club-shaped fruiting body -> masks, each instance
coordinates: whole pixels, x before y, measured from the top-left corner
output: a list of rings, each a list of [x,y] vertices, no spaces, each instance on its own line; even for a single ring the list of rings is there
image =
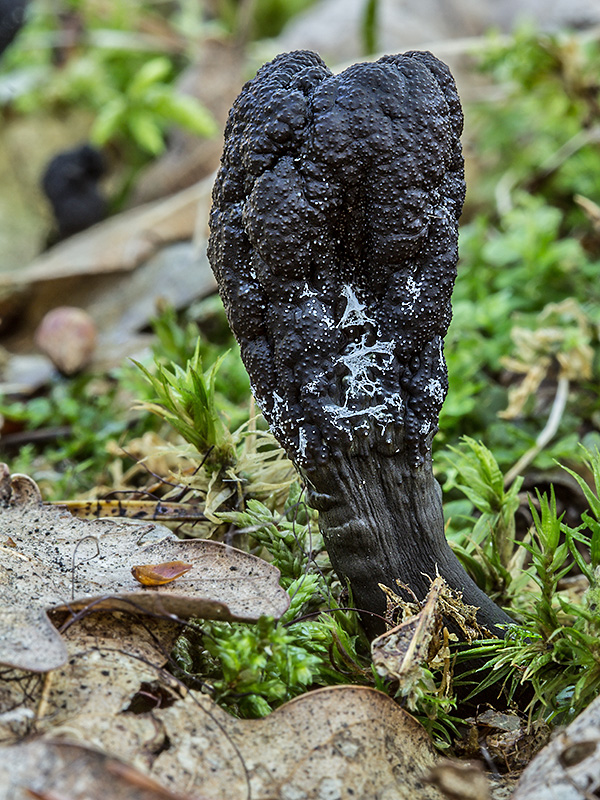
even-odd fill
[[[468,595],[472,586],[445,542],[438,487],[431,470],[431,445],[448,384],[442,342],[451,318],[451,295],[456,274],[458,226],[465,190],[460,138],[464,117],[449,69],[430,53],[412,52],[355,65],[334,76],[316,53],[299,51],[278,56],[245,85],[228,116],[221,167],[214,187],[209,258],[257,400],[274,433],[307,481],[335,568],[351,585],[357,602],[371,611],[382,611],[385,603],[377,582],[392,584],[398,577],[423,595],[437,570]]]

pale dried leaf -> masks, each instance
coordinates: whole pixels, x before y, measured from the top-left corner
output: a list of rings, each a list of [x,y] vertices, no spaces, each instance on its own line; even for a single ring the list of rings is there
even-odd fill
[[[600,795],[600,698],[597,698],[564,730],[555,737],[533,760],[521,776],[514,793],[512,800],[593,800]]]
[[[416,673],[420,672],[421,665],[428,660],[431,654],[430,650],[434,637],[439,637],[441,630],[441,610],[439,600],[445,584],[444,580],[439,577],[434,580],[422,607],[415,615],[408,618],[395,627],[373,640],[371,647],[373,663],[379,675],[386,677],[391,677],[404,682],[413,680]]]
[[[235,720],[231,728],[231,737],[242,754],[250,777],[253,798],[264,800],[271,797],[301,797],[314,798],[351,796],[349,790],[357,797],[393,797],[399,800],[437,800],[439,793],[435,788],[424,786],[424,778],[438,758],[425,731],[419,723],[387,696],[370,688],[345,686],[322,689],[291,701],[268,718],[245,723]]]
[[[63,634],[68,653],[68,660],[62,667],[44,675],[16,670],[4,671],[0,685],[0,744],[15,744],[31,733],[60,732],[68,738],[101,747],[106,726],[113,732],[115,728],[115,717],[131,704],[132,699],[144,685],[153,685],[159,678],[162,688],[159,698],[173,692],[172,680],[162,670],[180,629],[173,622],[115,612],[101,612],[87,615],[70,625]],[[55,616],[70,619],[69,613],[56,612]],[[142,726],[146,730],[150,724],[146,720]]]
[[[0,511],[0,579],[4,600],[0,613],[0,663],[21,669],[43,671],[57,668],[67,659],[64,643],[47,616],[48,609],[64,607],[75,609],[92,604],[95,608],[143,611],[174,618],[202,617],[218,619],[256,620],[262,615],[278,617],[286,610],[290,598],[278,584],[279,571],[261,559],[216,542],[198,540],[182,542],[166,529],[154,524],[141,525],[108,520],[80,521],[58,507],[44,507],[36,484],[25,476],[10,477],[6,468],[0,478],[0,498],[4,501]],[[141,587],[131,573],[132,566],[155,563],[182,560],[194,565],[193,569],[177,581],[158,587]],[[17,547],[2,546],[10,537]]]
[[[144,772],[173,794],[219,800],[294,798],[377,797],[399,800],[441,800],[442,795],[424,780],[439,759],[423,727],[387,696],[370,688],[345,686],[317,690],[290,702],[262,720],[240,720],[230,716],[205,695],[187,691],[162,667],[168,627],[158,634],[156,628],[145,629],[145,620],[132,624],[124,615],[100,614],[81,619],[66,632],[69,654],[68,664],[46,676],[29,675],[39,683],[28,686],[29,696],[21,698],[21,705],[30,712],[29,730],[20,735],[35,731],[47,744],[36,752],[36,774],[46,778],[45,787],[67,791],[69,784],[60,784],[54,756],[58,741],[90,745]],[[13,746],[0,748],[0,800],[19,798],[14,787],[30,772],[29,746],[19,749]],[[82,755],[79,765],[85,776],[85,798],[97,798],[106,788],[103,779]],[[134,708],[135,699],[149,697],[149,705],[138,714]],[[120,796],[108,791],[104,797]],[[82,796],[66,794],[68,800]]]
[[[0,273],[0,287],[19,286],[78,275],[87,276],[132,270],[167,243],[191,239],[194,232],[200,208],[207,217],[211,190],[215,178],[211,177],[170,197],[128,210],[70,238],[47,251],[24,268],[8,273]]]
[[[194,798],[170,792],[151,779],[115,758],[76,744],[43,742],[39,740],[0,749],[0,796],[1,800],[87,800],[181,800],[203,800],[197,793]]]
[[[97,727],[86,727],[96,745],[100,729],[103,748],[141,769],[146,769],[155,780],[175,793],[187,793],[216,800],[276,800],[320,800],[324,798],[377,797],[398,800],[443,800],[440,792],[424,780],[439,758],[422,726],[386,695],[365,687],[340,686],[317,690],[291,701],[266,718],[259,720],[241,720],[231,717],[204,695],[192,693],[168,707],[139,715],[122,714],[110,725],[108,716],[98,720]],[[73,727],[74,721],[60,733],[74,733]]]

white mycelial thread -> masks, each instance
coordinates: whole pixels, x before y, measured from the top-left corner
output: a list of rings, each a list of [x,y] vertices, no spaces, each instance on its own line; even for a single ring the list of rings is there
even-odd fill
[[[273,392],[273,404],[270,415],[271,419],[270,423],[273,430],[277,433],[283,434],[282,422],[289,414],[288,401],[281,397],[277,392]]]
[[[359,341],[350,341],[336,362],[343,365],[347,374],[343,378],[345,397],[340,405],[327,404],[324,408],[339,429],[344,431],[345,427],[342,421],[352,418],[364,417],[363,421],[353,425],[354,429],[369,425],[369,420],[384,426],[394,421],[403,401],[397,392],[383,402],[364,408],[355,408],[363,398],[373,398],[382,392],[382,379],[394,362],[396,341],[376,341],[372,344],[367,343],[371,334],[365,331],[366,326],[371,326],[379,331],[376,320],[367,313],[367,306],[358,297],[353,287],[346,283],[342,287],[342,294],[346,301],[346,306],[336,327],[344,329],[359,327],[364,329]]]
[[[338,323],[338,327],[342,328],[354,326],[361,326],[367,323],[375,324],[374,320],[365,314],[366,305],[359,300],[356,295],[352,286],[348,284],[344,284],[342,288],[342,294],[345,298],[347,302],[342,317]]]
[[[413,300],[414,302],[420,297],[422,289],[422,284],[417,284],[413,277],[409,276],[406,283],[406,290]]]
[[[318,325],[331,329],[335,327],[335,323],[333,319],[327,311],[326,307],[315,299],[318,296],[306,286],[305,291],[299,296],[304,297],[308,297],[309,299],[303,306],[303,312],[305,316],[309,315],[315,318]]]
[[[306,457],[307,437],[304,428],[300,427],[298,434],[298,445],[297,449],[300,459],[304,460]]]
[[[304,286],[303,290],[300,295],[301,298],[306,297],[315,297],[317,296],[317,292],[316,292],[309,287],[308,283],[305,283]]]
[[[324,406],[324,410],[329,414],[335,425],[341,432],[347,429],[342,421],[363,416],[363,420],[358,424],[354,423],[353,428],[357,430],[364,429],[369,430],[371,421],[381,426],[383,434],[387,425],[392,424],[397,420],[397,416],[402,407],[402,399],[399,393],[394,393],[382,403],[363,409],[353,409],[346,406],[328,405]]]
[[[353,342],[349,344],[345,352],[339,359],[350,372],[346,379],[347,384],[346,399],[366,394],[371,396],[381,389],[379,382],[380,376],[374,379],[373,373],[385,373],[393,361],[394,357],[395,340],[384,342],[377,342],[371,346],[366,344],[367,334],[363,334],[360,343]],[[379,364],[378,356],[386,359],[387,363]]]

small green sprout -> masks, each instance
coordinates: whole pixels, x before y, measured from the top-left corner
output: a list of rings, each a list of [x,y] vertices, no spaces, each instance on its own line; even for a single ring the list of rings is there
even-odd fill
[[[156,375],[152,373],[139,362],[135,362],[153,388],[156,398],[152,401],[139,403],[137,407],[155,414],[171,424],[182,437],[194,447],[207,469],[227,467],[236,462],[236,451],[233,437],[219,413],[215,400],[215,381],[217,372],[226,354],[222,355],[208,370],[203,372],[198,341],[193,357],[188,360],[185,370],[175,363],[170,367],[156,363]]]

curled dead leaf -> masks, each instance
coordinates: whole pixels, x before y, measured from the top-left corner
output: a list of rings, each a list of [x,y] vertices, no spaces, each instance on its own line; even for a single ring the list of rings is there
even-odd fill
[[[115,758],[81,745],[62,742],[33,741],[23,744],[0,749],[0,798],[14,800],[73,800],[84,797],[88,800],[187,800],[192,800],[188,794],[175,794],[144,774]],[[193,800],[204,800],[196,794]]]
[[[169,622],[136,618],[120,613],[104,613],[75,618],[65,633],[69,654],[67,664],[43,676],[24,673],[18,681],[13,671],[0,685],[0,800],[25,800],[20,787],[62,793],[61,800],[84,796],[93,800],[122,798],[121,789],[107,791],[106,780],[123,777],[131,793],[123,798],[137,798],[136,790],[153,785],[132,771],[138,770],[155,782],[165,797],[190,796],[215,800],[306,798],[378,797],[399,800],[441,800],[442,794],[425,780],[439,758],[422,726],[388,696],[368,687],[342,686],[320,689],[289,702],[262,720],[241,720],[230,716],[204,693],[187,690],[164,667],[172,642]],[[59,742],[81,745],[77,765],[56,756]],[[68,776],[77,772],[86,781],[83,794],[72,794]],[[20,741],[36,732],[35,763],[29,745],[19,746]],[[112,757],[127,766],[110,767]],[[90,762],[86,754],[89,746],[96,748]],[[21,723],[17,728],[16,711],[20,711]]]
[[[271,800],[287,798],[388,798],[396,800],[442,800],[443,795],[425,779],[439,759],[423,727],[389,697],[371,688],[340,685],[318,690],[291,701],[262,720],[242,720],[231,717],[203,693],[190,692],[161,707],[133,713],[113,696],[109,705],[98,700],[78,714],[74,703],[68,720],[62,713],[62,727],[51,728],[51,715],[45,716],[44,734],[36,740],[34,779],[27,786],[63,791],[70,799],[68,776],[75,772],[91,776],[84,795],[94,800],[121,798],[121,794],[106,790],[106,780],[125,776],[132,793],[126,798],[138,798],[134,791],[145,783],[137,775],[130,780],[129,768],[108,769],[108,760],[114,757],[149,776],[170,797],[184,795],[213,800]],[[0,800],[23,800],[15,789],[32,771],[28,745],[0,748]],[[61,736],[102,749],[94,751],[102,766],[101,774],[80,751],[81,761],[76,770],[73,764],[55,763],[56,747]],[[85,659],[79,659],[79,670],[72,675],[74,688],[82,679]],[[129,686],[132,695],[138,690],[132,679]],[[97,668],[104,668],[104,660],[98,659]]]
[[[558,797],[562,800],[579,800],[600,797],[600,697],[594,700],[579,716],[557,735],[537,754],[525,769],[520,778],[514,793],[514,800],[553,800]]]
[[[214,541],[194,540],[182,541],[161,525],[105,520],[86,521],[73,518],[64,508],[43,506],[38,486],[28,477],[11,475],[0,468],[0,542],[10,536],[17,547],[4,549],[0,572],[0,589],[3,601],[0,611],[0,664],[40,672],[58,668],[68,656],[60,635],[48,618],[46,611],[59,608],[77,609],[92,607],[96,610],[124,610],[133,613],[148,613],[172,619],[205,618],[254,621],[263,615],[279,618],[289,606],[289,596],[279,585],[279,571],[260,558]],[[197,568],[184,583],[177,581],[155,586],[154,591],[144,590],[130,572],[134,564],[162,564],[181,560]]]
[[[138,582],[145,586],[157,586],[166,584],[174,581],[182,575],[192,569],[194,565],[179,560],[157,564],[138,565],[131,568],[132,575]]]
[[[180,629],[171,621],[116,612],[99,612],[76,618],[67,612],[53,612],[53,619],[64,631],[63,635],[69,658],[63,666],[44,675],[18,670],[3,670],[0,682],[0,745],[16,744],[33,733],[64,737],[104,750],[105,737],[115,737],[115,718],[132,705],[132,699],[160,681],[159,697],[180,696],[181,691],[176,680],[163,670]],[[165,704],[162,700],[155,705]]]

